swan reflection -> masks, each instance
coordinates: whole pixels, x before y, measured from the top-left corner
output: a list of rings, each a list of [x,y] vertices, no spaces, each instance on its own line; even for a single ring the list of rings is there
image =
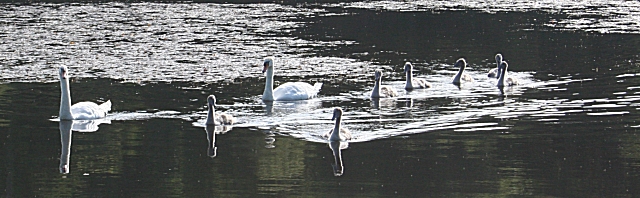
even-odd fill
[[[60,163],[59,167],[60,173],[66,174],[70,172],[69,166],[71,149],[72,131],[83,132],[94,132],[98,130],[98,125],[104,123],[110,123],[110,120],[59,120],[59,128],[61,139],[61,150]]]
[[[379,109],[382,107],[391,107],[395,106],[395,104],[396,100],[392,98],[380,99],[382,98],[371,98],[371,106],[375,109]]]
[[[213,158],[217,156],[217,147],[215,146],[215,142],[216,134],[223,134],[229,131],[234,127],[230,126],[225,126],[213,125],[207,124],[206,126],[205,124],[205,129],[207,136],[208,143],[207,152],[207,156]]]
[[[344,169],[342,161],[341,150],[348,148],[348,142],[338,141],[331,141],[329,144],[329,148],[332,150],[334,158],[334,163],[332,164],[334,175],[335,176],[340,176],[344,173]]]
[[[315,100],[311,100],[289,101],[264,101],[266,114],[268,116],[277,116],[285,114],[297,113],[304,112],[309,112],[314,110],[320,108],[322,104],[320,100]]]

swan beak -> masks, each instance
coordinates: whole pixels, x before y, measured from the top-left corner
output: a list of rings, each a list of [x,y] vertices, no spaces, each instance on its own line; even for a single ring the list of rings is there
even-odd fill
[[[262,73],[265,73],[269,67],[269,66],[268,62],[265,62],[264,65]]]
[[[334,113],[332,119],[330,120],[334,121],[335,120],[337,116],[336,117],[336,113]]]

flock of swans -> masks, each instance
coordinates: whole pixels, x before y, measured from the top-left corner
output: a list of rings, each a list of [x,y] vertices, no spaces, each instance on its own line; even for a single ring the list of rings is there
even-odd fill
[[[81,102],[71,105],[68,70],[67,66],[60,66],[59,73],[61,96],[59,115],[61,134],[70,134],[72,124],[70,122],[105,118],[111,109],[111,104],[110,100],[99,105],[93,102]],[[265,58],[262,73],[266,73],[265,88],[262,97],[263,102],[307,100],[316,97],[322,87],[322,83],[311,84],[304,82],[287,82],[274,89],[274,62],[273,58]],[[334,152],[336,163],[334,167],[334,173],[338,176],[342,174],[342,164],[337,162],[340,157],[340,150],[348,147],[348,142],[352,137],[350,131],[341,124],[343,112],[342,108],[336,107],[333,112],[333,116],[331,120],[335,120],[334,128],[321,136],[330,142],[330,147]],[[233,125],[236,120],[233,116],[225,113],[215,113],[216,98],[213,94],[207,97],[207,107],[208,111],[205,126],[209,140],[208,155],[212,157],[216,156],[215,137],[215,127]],[[498,78],[497,86],[501,88],[505,86],[517,85],[518,81],[515,77],[509,76],[507,72],[508,64],[503,59],[501,54],[497,54],[495,58],[497,67],[489,71],[488,78]],[[382,85],[382,70],[375,70],[375,83],[370,98],[378,98],[397,97],[398,93],[392,86]],[[405,90],[410,91],[416,89],[427,89],[432,87],[431,83],[424,79],[413,77],[413,65],[407,61],[404,66],[406,77]],[[454,65],[460,69],[450,82],[457,85],[466,82],[473,82],[474,78],[463,72],[467,66],[465,59],[459,58]],[[62,136],[64,148],[61,159],[60,170],[64,173],[68,173],[68,155],[70,147],[70,135]]]
[[[322,83],[316,83],[313,85],[303,82],[287,82],[274,89],[273,86],[274,66],[274,62],[273,58],[265,58],[262,72],[266,74],[266,79],[265,88],[262,97],[262,101],[285,101],[306,100],[316,97],[321,88]],[[65,65],[59,68],[59,73],[61,92],[61,98],[59,116],[59,120],[88,120],[104,118],[111,109],[111,102],[107,101],[99,105],[92,102],[81,102],[71,105],[71,100],[69,84],[68,69]],[[497,68],[491,69],[488,74],[488,78],[498,78],[497,87],[517,85],[519,81],[514,77],[507,75],[508,64],[503,59],[501,54],[497,54],[495,57]],[[208,114],[205,125],[231,125],[236,121],[233,116],[228,114],[215,112],[216,103],[216,99],[214,95],[210,95],[207,99]],[[352,138],[348,130],[341,126],[342,109],[338,107],[334,111],[332,120],[335,120],[335,127],[323,136],[330,141],[347,141]],[[377,69],[374,73],[375,77],[375,83],[372,91],[370,97],[375,98],[398,97],[398,93],[393,87],[386,85],[382,85],[382,71]],[[432,86],[429,82],[423,79],[413,77],[413,66],[410,62],[406,62],[404,66],[404,71],[406,75],[405,90],[423,89],[427,89]],[[469,75],[463,72],[467,66],[467,64],[464,58],[459,58],[453,66],[460,68],[458,72],[453,78],[451,82],[458,85],[464,82],[472,82],[475,80]]]

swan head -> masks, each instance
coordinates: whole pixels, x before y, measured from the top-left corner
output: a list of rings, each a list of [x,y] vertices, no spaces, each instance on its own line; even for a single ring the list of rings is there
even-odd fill
[[[265,58],[264,61],[263,65],[263,69],[262,73],[265,73],[269,68],[273,67],[273,59],[269,57],[267,58]]]
[[[331,119],[332,121],[336,119],[340,119],[343,113],[343,111],[340,107],[336,107],[334,110],[332,119]]]
[[[460,67],[462,69],[466,68],[467,64],[464,58],[459,58],[461,59],[458,59],[454,65],[454,67]]]
[[[382,76],[382,71],[378,70],[376,70],[375,73],[375,81],[380,81]]]
[[[413,66],[412,65],[410,62],[406,62],[404,66],[404,72],[406,73],[412,71]]]
[[[216,102],[216,97],[213,95],[209,95],[211,96],[208,96],[207,100],[208,104],[210,107],[214,107],[215,109],[216,105],[215,106]]]
[[[503,59],[502,55],[499,53],[497,55],[496,53],[495,59],[497,63],[501,63]]]
[[[68,77],[68,69],[67,67],[63,65],[64,66],[60,66],[59,69],[59,75],[60,79],[67,79]]]

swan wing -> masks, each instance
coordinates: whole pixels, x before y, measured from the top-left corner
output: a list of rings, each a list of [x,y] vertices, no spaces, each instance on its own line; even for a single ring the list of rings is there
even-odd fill
[[[412,79],[413,87],[415,89],[421,89],[430,88],[431,86],[431,84],[425,80],[423,79]]]
[[[322,84],[323,83],[317,83],[313,86],[307,83],[301,82],[288,82],[279,86],[273,91],[274,99],[280,101],[304,100],[312,98],[316,96]]]
[[[324,138],[327,138],[328,139],[331,135],[333,131],[333,129],[332,129],[321,136]]]
[[[505,81],[506,81],[506,84],[510,86],[514,85],[518,85],[518,81],[517,78],[511,77],[507,77]]]
[[[80,102],[75,104],[71,106],[71,111],[74,120],[85,120],[102,118],[106,116],[108,111],[110,110],[111,104],[109,100],[105,106],[105,104],[101,105],[97,105],[96,103],[90,102]],[[108,107],[108,109],[104,108]]]
[[[347,129],[343,127],[341,127],[340,130],[340,136],[342,140],[348,140],[352,139],[351,132]]]
[[[471,77],[471,75],[465,73],[465,74],[462,75],[462,79],[463,81],[472,82],[474,81],[473,77]]]
[[[389,86],[381,86],[380,89],[380,97],[394,97],[398,96],[398,95],[396,90]]]
[[[216,113],[215,119],[214,122],[215,123],[219,125],[231,125],[235,123],[236,119],[231,115],[224,113]]]
[[[499,77],[498,76],[498,69],[496,68],[491,69],[488,73],[488,77],[493,78]]]

